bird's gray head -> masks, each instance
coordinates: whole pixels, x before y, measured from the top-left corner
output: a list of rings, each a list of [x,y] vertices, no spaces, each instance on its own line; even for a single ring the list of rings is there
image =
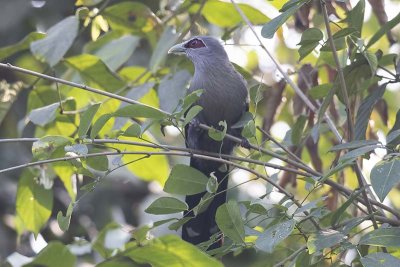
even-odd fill
[[[222,60],[224,62],[229,62],[228,57],[223,47],[218,40],[212,37],[208,36],[195,36],[188,40],[179,44],[175,45],[169,49],[168,54],[186,55],[193,63],[204,63],[209,62],[211,63],[219,60],[214,60],[216,59]]]

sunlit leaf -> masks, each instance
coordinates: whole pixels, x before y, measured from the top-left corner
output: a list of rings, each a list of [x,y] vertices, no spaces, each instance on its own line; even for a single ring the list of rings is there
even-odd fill
[[[69,229],[70,222],[71,218],[75,203],[73,202],[72,201],[69,205],[65,215],[65,217],[61,211],[60,210],[57,214],[57,221],[61,230],[65,232],[66,231]]]
[[[93,55],[85,54],[80,55],[71,57],[65,59],[66,64],[79,72],[80,76],[87,85],[92,87],[99,88],[103,89],[107,91],[114,92],[124,86],[124,82],[118,77],[113,73],[110,70],[101,60],[101,59]]]
[[[25,168],[18,182],[18,186],[16,200],[16,211],[18,215],[22,220],[24,227],[33,233],[38,234],[40,230],[46,223],[49,219],[52,211],[53,203],[53,191],[44,189],[44,187],[39,184],[37,180],[37,176],[31,171]]]
[[[236,25],[242,21],[240,14],[236,10],[232,3],[215,0],[208,0],[205,4],[202,10],[202,15],[211,23],[216,25],[220,27],[231,27]],[[243,12],[249,19],[253,24],[258,25],[265,23],[270,20],[263,13],[251,6],[243,3],[239,4],[238,5]],[[192,6],[191,12],[194,13],[199,9],[199,4]]]
[[[177,266],[182,266],[183,262],[185,267],[221,267],[223,266],[221,262],[215,259],[198,249],[193,245],[182,240],[177,235],[166,235],[153,240],[144,246],[136,247],[131,249],[125,253],[125,255],[140,263],[147,263],[154,267]]]

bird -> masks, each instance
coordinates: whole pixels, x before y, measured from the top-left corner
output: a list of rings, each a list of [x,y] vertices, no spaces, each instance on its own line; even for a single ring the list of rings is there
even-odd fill
[[[220,41],[210,36],[195,36],[184,42],[174,45],[169,50],[167,54],[184,55],[194,64],[194,74],[189,85],[188,94],[200,89],[204,91],[194,105],[198,105],[203,108],[185,127],[185,136],[186,146],[190,149],[201,151],[225,154],[232,154],[236,143],[225,138],[221,141],[217,141],[209,137],[207,130],[201,129],[198,124],[204,124],[218,129],[220,121],[226,121],[227,133],[241,138],[241,128],[231,128],[234,124],[240,120],[244,113],[248,111],[248,94],[247,83],[240,73],[236,71]],[[186,196],[185,201],[190,209],[184,213],[184,217],[194,217],[182,226],[182,239],[195,245],[209,241],[211,237],[219,231],[215,218],[217,209],[226,202],[226,194],[228,183],[229,168],[225,165],[215,161],[200,159],[191,157],[190,166],[200,171],[208,177],[213,176],[217,178],[218,188],[214,197],[205,210],[194,216],[193,208],[197,206],[206,192]],[[219,241],[209,245],[208,250],[219,248],[222,244],[221,238]]]

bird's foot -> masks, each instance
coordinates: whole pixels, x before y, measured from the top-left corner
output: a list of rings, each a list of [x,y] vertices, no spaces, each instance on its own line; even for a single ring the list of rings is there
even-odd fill
[[[240,146],[245,148],[249,150],[251,149],[251,145],[249,141],[247,140],[249,139],[243,138],[241,140]]]
[[[190,122],[189,124],[195,129],[197,130],[195,131],[199,131],[201,130],[200,125],[201,124],[199,120],[197,118],[193,118]]]

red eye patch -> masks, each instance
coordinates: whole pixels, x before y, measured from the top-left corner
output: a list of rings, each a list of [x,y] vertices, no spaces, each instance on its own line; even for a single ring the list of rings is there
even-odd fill
[[[185,48],[196,48],[205,47],[205,45],[202,40],[197,39],[193,39],[191,40],[184,45]]]

